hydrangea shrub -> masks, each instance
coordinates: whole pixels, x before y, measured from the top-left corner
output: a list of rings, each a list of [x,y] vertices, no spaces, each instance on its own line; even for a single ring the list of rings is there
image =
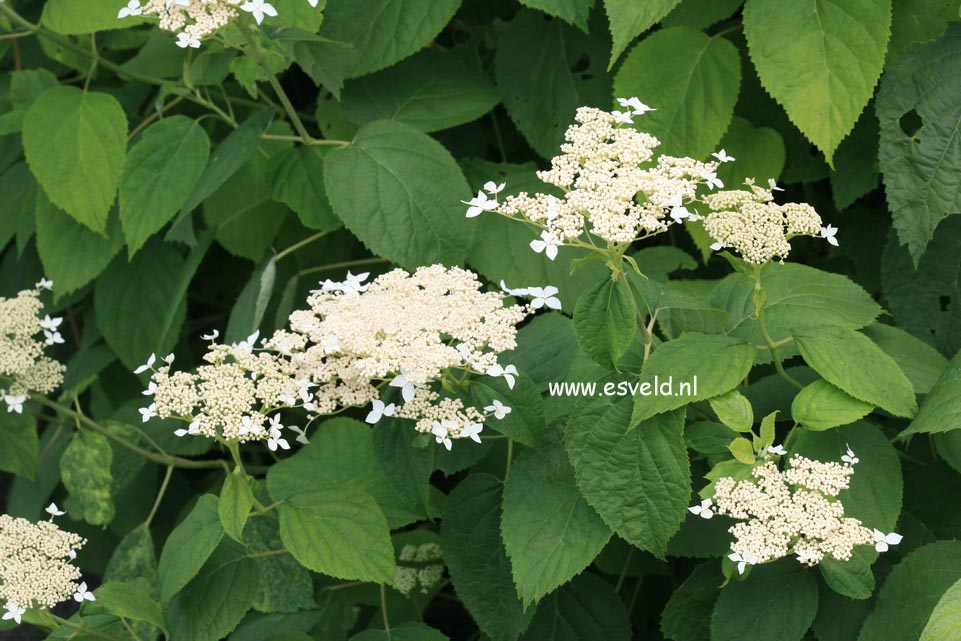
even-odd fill
[[[961,543],[956,498],[961,490],[961,324],[957,312],[959,128],[961,14],[956,0],[653,0],[8,0],[0,3],[0,536],[0,636],[118,641],[443,641],[629,641],[943,641],[955,638],[961,617]]]

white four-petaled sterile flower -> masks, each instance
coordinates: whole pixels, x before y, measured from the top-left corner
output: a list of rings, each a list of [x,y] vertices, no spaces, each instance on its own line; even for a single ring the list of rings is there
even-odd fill
[[[7,405],[7,413],[14,413],[22,414],[23,410],[23,405],[27,399],[26,395],[4,395],[3,399]]]
[[[852,450],[849,445],[846,445],[846,453],[841,456],[841,460],[846,463],[850,465],[856,465],[859,461],[859,459]]]
[[[308,0],[308,2],[312,8],[313,7],[316,8],[319,0]]]
[[[466,215],[467,218],[472,218],[477,216],[486,211],[490,211],[495,209],[500,205],[496,199],[489,199],[487,194],[483,191],[479,190],[476,197],[468,201],[460,201],[469,206]]]
[[[88,587],[86,582],[81,582],[78,587],[77,591],[73,596],[74,600],[81,604],[84,601],[96,601],[95,597],[92,592],[88,591]]]
[[[35,286],[39,289],[44,289],[52,292],[53,286],[53,281],[45,278],[41,278]]]
[[[724,247],[723,243],[719,242],[715,242],[710,245],[710,249],[714,251],[721,251]]]
[[[506,187],[506,183],[496,183],[493,181],[489,181],[484,184],[483,189],[490,194],[495,196],[499,193]]]
[[[393,416],[395,408],[394,403],[386,404],[380,399],[374,399],[372,402],[372,408],[364,421],[370,424],[376,424],[384,416]]]
[[[62,317],[53,317],[53,318],[47,315],[39,322],[40,328],[51,331],[56,331],[63,321]]]
[[[45,512],[54,517],[66,515],[65,511],[60,510],[60,509],[56,504],[52,502],[45,508]]]
[[[681,222],[688,217],[695,221],[698,217],[690,212],[683,204],[683,195],[677,192],[675,195],[663,202],[661,206],[670,209],[670,217],[676,222]]]
[[[771,454],[778,456],[783,456],[787,454],[787,452],[783,445],[774,445],[766,447],[766,451]]]
[[[512,408],[504,405],[497,399],[493,400],[491,405],[484,407],[484,410],[493,413],[496,419],[503,420],[507,414],[511,413]]]
[[[530,305],[532,309],[539,309],[545,306],[551,309],[561,310],[561,300],[555,296],[560,291],[555,286],[546,286],[544,287],[532,287],[527,289],[527,295],[532,297]]]
[[[614,122],[618,124],[633,124],[633,116],[632,112],[628,111],[623,112],[616,110],[610,111],[614,118]]]
[[[509,295],[514,296],[525,296],[529,295],[529,288],[520,288],[512,289],[507,287],[504,280],[501,278],[499,285],[502,290]]]
[[[194,420],[187,425],[189,426],[185,429],[181,428],[174,431],[174,434],[178,437],[183,437],[187,435],[199,435],[202,433],[199,431],[200,421]]]
[[[321,345],[324,349],[325,354],[334,354],[341,350],[341,346],[337,337],[332,335],[321,338]]]
[[[778,186],[774,178],[769,178],[768,180],[769,190],[772,191],[784,191],[784,189]]]
[[[737,564],[737,567],[739,574],[743,574],[747,565],[753,565],[757,563],[759,559],[754,553],[747,552],[743,555],[736,553],[732,553],[728,555],[729,559]]]
[[[517,368],[513,365],[502,366],[497,362],[485,371],[487,376],[496,377],[503,377],[508,385],[509,389],[513,389],[515,384],[515,379],[518,374]]]
[[[480,434],[483,429],[483,424],[481,423],[467,421],[459,433],[461,438],[467,437],[479,444],[481,440]]]
[[[836,236],[838,229],[830,224],[822,228],[820,234],[822,238],[826,239],[828,243],[834,246],[838,246],[839,244]]]
[[[258,25],[262,23],[264,16],[276,17],[278,15],[275,8],[264,0],[250,0],[239,8],[244,11],[252,14]]]
[[[153,352],[148,359],[146,363],[136,368],[133,373],[138,374],[142,373],[152,368],[156,360],[156,356]]]
[[[701,174],[701,176],[704,180],[706,185],[711,189],[719,188],[717,189],[724,188],[724,183],[718,178],[716,172],[710,172],[706,171]]]
[[[142,395],[148,396],[152,396],[157,391],[158,387],[157,383],[151,380],[148,384],[148,386],[143,392],[142,390]]]
[[[188,7],[190,3],[190,0],[166,0],[166,7],[168,8],[175,4],[182,7]]]
[[[0,619],[5,620],[12,620],[17,624],[22,624],[22,615],[26,612],[25,608],[18,606],[18,604],[12,601],[8,601],[5,605],[5,612]]]
[[[415,384],[409,380],[406,372],[402,370],[400,374],[396,375],[388,386],[401,388],[402,396],[405,402],[409,402],[414,398],[415,392]]]
[[[45,344],[49,346],[56,344],[63,344],[65,341],[59,331],[42,330],[45,338]]]
[[[714,515],[714,511],[710,508],[713,504],[712,499],[708,498],[701,501],[699,505],[692,506],[688,508],[689,512],[704,519],[711,519]]]
[[[899,544],[903,538],[900,534],[893,532],[885,534],[879,530],[875,529],[873,531],[876,552],[886,552],[889,550],[889,546]]]
[[[145,423],[157,415],[156,410],[156,403],[151,403],[148,407],[142,408],[138,410],[142,417],[142,422]]]
[[[139,0],[130,0],[126,6],[120,9],[117,16],[118,19],[122,19],[131,16],[138,16],[142,15],[143,11]]]
[[[214,329],[208,334],[204,334],[199,337],[203,340],[207,340],[212,342],[216,340],[220,335],[219,330]]]
[[[549,260],[555,260],[558,254],[558,247],[563,243],[548,231],[544,229],[541,233],[540,239],[536,239],[530,242],[530,246],[535,253],[544,253]]]
[[[181,48],[199,48],[201,45],[201,40],[197,35],[186,32],[181,32],[177,34],[176,45]]]
[[[254,425],[254,424],[250,416],[245,415],[241,417],[241,425],[238,431],[238,435],[243,436],[249,435],[259,431],[258,426]]]
[[[442,443],[449,452],[452,448],[452,441],[449,436],[448,421],[439,422],[435,421],[432,426],[431,433],[435,436],[435,440],[438,444]]]
[[[260,333],[258,329],[250,335],[244,340],[239,342],[236,346],[238,350],[250,354],[254,349]]]
[[[725,149],[722,148],[720,151],[712,153],[711,155],[716,158],[719,162],[723,163],[730,162],[734,162],[735,158],[731,156],[726,153]]]
[[[648,112],[656,110],[640,101],[637,97],[632,97],[630,98],[618,98],[617,101],[620,106],[630,108],[633,115],[643,115]]]
[[[799,562],[806,565],[812,565],[817,563],[820,561],[820,557],[815,551],[807,549],[802,549],[797,551],[796,551],[798,563]]]
[[[275,414],[270,420],[268,427],[268,433],[267,446],[270,451],[275,451],[279,448],[285,450],[289,450],[290,446],[287,440],[282,437],[282,431],[284,427],[280,422],[280,414]]]

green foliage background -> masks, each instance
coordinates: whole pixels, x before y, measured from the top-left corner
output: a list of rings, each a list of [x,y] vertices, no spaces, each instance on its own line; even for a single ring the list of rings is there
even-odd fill
[[[50,400],[33,398],[25,414],[0,413],[0,480],[5,512],[36,520],[50,499],[68,507],[71,528],[92,541],[77,561],[99,597],[48,638],[131,640],[424,641],[626,641],[632,638],[683,641],[939,641],[961,639],[961,430],[961,218],[961,70],[961,24],[957,0],[331,0],[274,0],[280,16],[251,33],[231,25],[197,50],[184,50],[145,19],[116,20],[120,0],[6,1],[0,13],[0,294],[9,297],[47,275],[57,286],[47,311],[64,315],[68,342],[54,351],[68,366],[65,384]],[[361,413],[328,421],[294,454],[242,451],[255,480],[227,470],[226,454],[206,441],[176,439],[166,421],[139,422],[141,380],[129,372],[151,353],[174,352],[183,368],[196,364],[205,347],[198,335],[217,327],[229,342],[281,327],[319,279],[435,263],[469,266],[492,283],[556,285],[566,310],[538,316],[523,327],[511,361],[521,373],[504,439],[436,451],[399,420],[368,428]],[[530,232],[494,215],[467,221],[462,203],[487,180],[507,181],[509,193],[540,190],[534,172],[555,155],[578,106],[612,107],[614,96],[636,96],[656,109],[637,123],[661,139],[666,153],[702,158],[722,147],[738,159],[719,175],[732,188],[748,177],[777,180],[790,200],[810,203],[840,231],[838,249],[815,239],[795,240],[790,263],[762,269],[764,328],[751,299],[756,280],[709,251],[707,234],[690,224],[630,253],[648,278],[641,284],[611,279],[600,262],[571,267],[582,254],[565,248],[556,264],[529,250]],[[788,559],[732,577],[725,523],[697,519],[686,510],[709,481],[748,470],[757,450],[786,438],[789,451],[835,461],[849,444],[862,459],[844,503],[864,524],[905,534],[903,544],[879,558],[872,549],[810,570]],[[649,379],[656,375],[701,380],[697,397],[568,399],[547,396],[548,382]],[[439,541],[448,573],[429,593],[405,596],[391,588],[400,545]],[[773,360],[766,340],[783,345]],[[250,508],[278,504],[265,516]]]

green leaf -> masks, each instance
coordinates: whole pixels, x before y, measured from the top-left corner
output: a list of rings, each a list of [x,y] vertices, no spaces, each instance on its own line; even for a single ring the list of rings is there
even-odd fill
[[[738,437],[737,433],[724,424],[710,421],[701,421],[685,426],[685,438],[687,447],[705,455],[711,455],[726,454],[731,441]]]
[[[54,74],[45,69],[27,69],[10,73],[9,98],[12,110],[0,116],[0,135],[6,135],[18,132],[22,129],[23,119],[26,112],[36,99],[47,90],[58,85],[58,79]]]
[[[961,190],[951,177],[961,171],[961,139],[957,134],[961,121],[959,114],[942,106],[959,100],[958,87],[948,80],[961,72],[961,25],[952,24],[944,36],[932,43],[908,48],[893,58],[886,71],[878,94],[877,111],[881,126],[879,161],[889,207],[900,244],[907,246],[916,268],[942,218],[957,212],[961,204]]]
[[[632,341],[637,327],[637,310],[630,288],[626,279],[613,280],[609,278],[599,282],[581,295],[574,310],[574,327],[579,347],[599,364],[610,369],[617,369],[617,363],[626,352]]]
[[[178,286],[186,265],[178,251],[158,239],[151,242],[129,262],[123,256],[116,258],[96,282],[94,301],[97,323],[109,346],[129,369],[134,369],[152,353],[166,354],[175,346],[186,314],[186,306],[180,297]],[[157,312],[176,309],[173,325],[166,328],[163,315]]]
[[[738,462],[748,465],[754,465],[756,460],[753,444],[747,438],[739,437],[728,443],[728,449]]]
[[[780,341],[791,336],[792,332],[799,329],[829,326],[857,329],[871,323],[881,311],[880,307],[865,290],[845,276],[833,274],[795,263],[768,263],[761,269],[761,285],[766,297],[763,309],[766,327],[773,341]],[[755,344],[764,344],[755,316],[752,296],[754,289],[754,278],[742,274],[731,274],[718,283],[711,294],[709,303],[731,313],[727,333]]]
[[[925,397],[915,418],[902,436],[918,433],[933,433],[946,432],[957,429],[961,426],[958,421],[961,420],[961,351],[949,363],[947,367],[940,376],[929,394]]]
[[[286,613],[316,608],[312,574],[290,554],[274,554],[266,556],[259,556],[254,559],[259,571],[260,580],[258,594],[252,606],[258,611],[267,613],[282,612]],[[253,518],[248,521],[244,530],[244,542],[249,554],[276,551],[283,548],[278,523],[267,518]]]
[[[834,592],[827,590],[820,590],[817,616],[812,627],[815,637],[819,641],[856,641],[858,633],[873,604],[867,601],[858,601],[842,597]]]
[[[735,158],[736,162],[722,163],[717,172],[719,178],[727,185],[733,188],[743,184],[746,178],[754,178],[760,184],[765,185],[768,179],[779,179],[784,167],[786,158],[785,146],[781,135],[771,127],[754,127],[749,121],[736,116],[732,120],[719,145]]]
[[[180,641],[211,641],[225,637],[238,625],[251,606],[258,589],[259,577],[257,566],[252,559],[248,558],[244,547],[230,540],[225,540],[212,554],[199,573],[170,604],[167,616],[170,638]]]
[[[731,582],[720,593],[711,617],[711,641],[800,641],[814,620],[818,602],[818,590],[816,581],[806,569],[791,561],[782,562],[754,567],[748,580]]]
[[[857,200],[877,188],[881,182],[877,158],[879,141],[879,124],[873,108],[863,112],[850,135],[841,142],[834,157],[835,169],[830,176],[833,202],[839,210],[846,209]]]
[[[259,261],[273,241],[289,212],[285,206],[272,200],[273,186],[271,182],[271,156],[289,148],[292,143],[285,141],[266,141],[260,148],[261,153],[256,153],[203,202],[204,219],[211,226],[216,228],[216,240],[231,253],[255,261]],[[290,131],[283,128],[277,128],[282,132]]]
[[[44,4],[41,20],[45,26],[59,33],[68,35],[83,34],[106,30],[124,28],[138,25],[145,21],[144,17],[130,16],[121,20],[117,16],[118,8],[117,3],[110,0],[85,0],[82,4],[69,0],[50,0]]]
[[[64,485],[70,494],[66,502],[66,510],[93,525],[107,525],[114,519],[115,507],[111,494],[113,487],[113,481],[110,470],[113,454],[109,441],[98,433],[85,429],[77,432],[60,459],[61,476]]]
[[[939,641],[956,638],[961,634],[961,580],[959,580],[946,591],[934,609],[921,634],[919,641]]]
[[[910,382],[894,360],[863,334],[852,330],[838,327],[826,327],[818,329],[797,331],[794,335],[796,344],[805,361],[827,381],[857,399],[881,408],[896,416],[913,417],[917,411],[917,402]]]
[[[894,0],[893,7],[892,32],[888,48],[888,61],[898,52],[909,45],[919,42],[926,42],[940,37],[944,32],[950,20],[956,20],[959,16],[959,7],[951,0]]]
[[[892,570],[878,594],[876,605],[861,629],[858,641],[901,641],[919,638],[923,630],[942,597],[961,577],[961,541],[943,541],[926,545],[910,553]]]
[[[448,641],[448,637],[440,632],[421,623],[407,622],[396,626],[392,625],[389,634],[384,630],[369,629],[351,637],[349,641]]]
[[[147,128],[138,143],[133,146],[124,166],[119,185],[119,206],[120,218],[128,245],[128,252],[131,257],[141,248],[148,238],[170,221],[186,202],[206,166],[210,150],[210,143],[206,133],[198,122],[183,116],[176,115],[163,119]]]
[[[558,152],[568,126],[573,124],[576,109],[586,104],[604,104],[610,100],[610,78],[602,63],[608,53],[606,41],[598,36],[588,36],[557,20],[546,20],[543,14],[523,9],[512,19],[501,39],[495,56],[495,77],[508,114],[534,150],[543,158],[550,158]]]
[[[535,9],[562,19],[585,32],[588,32],[588,22],[589,14],[595,3],[595,0],[520,0],[521,4],[530,8]]]
[[[434,449],[430,443],[425,447],[417,447],[420,434],[408,428],[398,420],[382,420],[373,429],[373,448],[379,464],[387,481],[403,499],[420,507],[426,515],[430,515],[430,485],[429,480],[434,468]]]
[[[370,0],[336,1],[331,0],[324,13],[324,20],[319,33],[325,38],[352,45],[341,54],[346,58],[342,63],[346,71],[346,77],[358,77],[390,66],[416,52],[429,43],[448,23],[460,4],[460,0]]]
[[[608,69],[612,68],[615,62],[634,39],[649,29],[666,16],[679,4],[682,0],[650,0],[646,2],[637,2],[630,0],[604,0],[604,5],[610,24],[610,29],[613,40],[613,48]]]
[[[501,527],[505,547],[511,562],[515,584],[525,606],[534,603],[568,581],[590,564],[609,540],[611,532],[597,513],[580,494],[575,483],[574,472],[560,442],[527,452],[515,460],[505,486]]]
[[[744,0],[684,0],[660,22],[664,27],[679,26],[685,26],[695,29],[703,30],[733,15],[742,5]]]
[[[361,127],[351,145],[330,151],[325,160],[325,181],[333,209],[349,229],[375,253],[408,269],[424,264],[439,262],[454,264],[464,262],[476,228],[464,217],[464,207],[459,201],[469,197],[469,188],[453,158],[441,145],[423,133],[407,125],[386,121],[378,121]]]
[[[630,429],[632,404],[630,397],[620,398],[611,403],[609,398],[584,399],[571,414],[564,435],[567,452],[574,467],[580,491],[609,527],[628,542],[663,558],[669,540],[676,533],[685,517],[690,496],[691,480],[689,464],[683,437],[683,412],[676,412],[660,415],[641,422],[635,429]]]
[[[435,49],[426,49],[411,58],[385,70],[348,83],[343,92],[341,103],[345,113],[350,120],[360,125],[381,119],[402,122],[425,132],[443,130],[475,120],[487,113],[500,102],[500,97],[489,77],[475,64],[471,64],[465,55],[445,52]]]
[[[891,23],[891,0],[746,0],[743,16],[744,28],[750,54],[763,86],[784,108],[793,123],[823,152],[829,164],[841,140],[849,134],[871,97],[883,67]]]
[[[116,547],[107,565],[104,575],[104,580],[123,582],[138,580],[146,581],[151,587],[151,595],[159,595],[159,582],[157,562],[152,538],[149,528],[144,525],[139,525],[124,536]]]
[[[281,540],[294,557],[308,569],[342,579],[393,584],[395,569],[394,555],[387,522],[377,503],[366,493],[348,486],[315,484],[311,489],[285,496],[279,508]]]
[[[218,509],[219,501],[217,497],[205,493],[199,499],[189,514],[170,534],[161,553],[159,564],[159,570],[161,601],[166,603],[196,576],[223,539],[224,531],[220,521]]]
[[[809,429],[818,431],[825,430],[857,421],[871,412],[875,408],[872,404],[863,402],[849,395],[827,381],[818,380],[802,389],[795,398],[792,404],[792,418]]]
[[[218,504],[218,512],[224,532],[234,540],[243,543],[243,532],[253,505],[254,497],[249,477],[238,467],[233,473],[227,475],[220,496]]]
[[[149,623],[159,628],[165,627],[163,616],[160,605],[153,597],[145,592],[136,583],[114,581],[110,581],[96,589],[96,603],[109,613],[119,617]]]
[[[515,377],[515,384],[511,389],[503,378],[477,377],[469,383],[470,397],[475,407],[487,407],[496,399],[513,410],[502,419],[494,419],[486,421],[486,426],[515,440],[530,447],[539,447],[545,428],[545,408],[538,387],[522,372]]]
[[[961,232],[961,217],[949,217],[939,225],[939,232],[928,247],[917,266],[913,264],[909,251],[892,240],[886,246],[882,257],[881,274],[883,292],[899,327],[932,344],[943,354],[955,354],[961,347],[961,319],[954,301],[961,300],[961,261],[955,240]]]
[[[22,224],[29,228],[29,235],[33,234],[38,186],[26,163],[20,162],[7,169],[0,177],[0,193],[4,193],[4,222],[0,229],[0,249],[4,248],[13,237],[17,235],[18,256],[22,254],[22,247],[27,239],[21,240],[22,234],[18,231]]]
[[[266,257],[257,265],[233,306],[225,332],[225,342],[237,342],[245,339],[259,329],[274,289],[276,274],[276,264],[274,254]]]
[[[547,597],[539,604],[528,629],[520,641],[629,641],[632,637],[631,623],[624,607],[610,583],[593,574],[583,573]]]
[[[683,27],[660,30],[647,37],[631,50],[618,71],[614,83],[614,94],[619,97],[640,96],[644,102],[657,110],[646,114],[635,121],[637,128],[657,136],[661,141],[660,153],[701,158],[716,150],[732,120],[734,107],[740,87],[741,65],[737,49],[726,38],[714,37]],[[648,6],[652,3],[630,3],[635,6]]]
[[[753,409],[749,400],[736,390],[732,390],[709,400],[709,404],[723,424],[738,432],[750,432],[754,422]]]
[[[911,382],[917,394],[927,394],[931,391],[938,379],[948,366],[948,360],[931,346],[901,329],[892,326],[876,323],[861,330],[886,353],[893,358]]]
[[[271,182],[273,186],[272,198],[285,204],[296,212],[302,224],[311,229],[326,231],[331,231],[341,226],[340,220],[334,215],[327,197],[323,175],[325,150],[321,147],[313,147],[301,145],[282,152],[277,158]]]
[[[534,609],[525,610],[515,590],[510,564],[500,534],[502,483],[496,477],[482,473],[469,476],[450,493],[445,509],[440,532],[442,547],[453,585],[459,597],[482,631],[494,641],[513,641],[529,626]]]
[[[737,387],[750,371],[754,361],[756,348],[734,337],[690,333],[656,347],[641,369],[640,381],[649,383],[658,391],[648,395],[637,395],[634,399],[634,408],[630,423],[635,424],[657,414],[681,407],[695,401],[709,399],[726,393]],[[661,384],[671,382],[672,391],[668,396],[660,392]],[[679,386],[684,384],[688,385],[687,394]]]
[[[36,422],[31,412],[15,413],[4,411],[0,416],[0,431],[3,435],[4,445],[0,450],[0,470],[34,481],[37,479],[38,441]]]
[[[55,295],[60,298],[84,286],[102,272],[123,246],[123,236],[118,217],[113,213],[109,219],[106,239],[82,225],[53,205],[42,191],[37,192],[36,224],[37,248],[46,276],[55,282]]]
[[[672,594],[661,615],[660,626],[665,637],[674,641],[703,641],[710,638],[711,614],[725,578],[714,563],[702,563],[694,568],[693,572]]]
[[[421,515],[414,511],[416,504],[412,497],[406,501],[396,491],[392,488],[379,465],[374,450],[372,431],[369,426],[353,419],[337,418],[324,422],[319,430],[311,436],[310,443],[302,448],[294,455],[279,463],[272,465],[267,477],[269,490],[275,501],[312,488],[315,483],[344,485],[366,492],[376,500],[393,528],[399,527],[415,520]],[[395,424],[396,429],[412,434],[409,422]]]
[[[185,222],[188,214],[224,185],[230,177],[243,167],[256,151],[261,142],[261,138],[273,120],[274,110],[265,109],[256,113],[221,141],[213,151],[203,173],[191,192],[186,202],[181,209],[173,227],[175,229]]]
[[[82,224],[101,235],[106,235],[108,216],[115,197],[126,155],[127,120],[121,105],[112,95],[96,92],[84,92],[75,87],[58,86],[44,92],[27,111],[23,124],[23,144],[26,157],[32,171],[52,202]]]

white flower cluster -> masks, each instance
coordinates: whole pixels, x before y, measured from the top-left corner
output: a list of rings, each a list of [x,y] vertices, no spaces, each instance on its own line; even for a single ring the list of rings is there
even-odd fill
[[[832,226],[822,227],[821,218],[813,208],[807,204],[791,203],[780,205],[774,202],[772,188],[764,189],[749,179],[746,183],[748,189],[724,191],[704,196],[703,202],[715,212],[707,215],[704,221],[705,229],[716,242],[711,246],[715,251],[729,247],[738,252],[748,263],[762,264],[777,258],[782,259],[787,256],[791,248],[788,240],[797,236],[821,236],[836,247],[838,243],[835,237],[837,229]]]
[[[394,587],[406,596],[419,587],[421,593],[426,594],[443,579],[444,567],[441,547],[435,543],[427,543],[417,546],[408,544],[402,548],[398,558],[401,563],[396,567]],[[417,567],[403,565],[404,562],[416,564]]]
[[[532,250],[554,261],[561,245],[594,246],[593,237],[606,241],[611,246],[622,246],[665,231],[672,224],[703,219],[696,206],[716,212],[705,223],[715,240],[714,250],[730,246],[740,251],[751,262],[764,262],[775,256],[783,257],[789,251],[784,234],[820,235],[836,246],[836,228],[829,226],[822,229],[819,216],[807,205],[790,204],[781,206],[772,203],[772,191],[781,189],[771,179],[767,190],[750,184],[752,191],[711,192],[725,186],[716,174],[721,164],[736,161],[721,148],[709,162],[654,153],[660,142],[655,136],[635,129],[633,118],[653,110],[636,98],[617,99],[623,110],[606,111],[589,107],[578,108],[574,123],[566,132],[560,155],[552,158],[550,170],[537,172],[541,180],[562,190],[563,196],[521,193],[498,201],[498,195],[506,186],[488,181],[472,200],[465,201],[468,219],[489,211],[526,222],[540,229],[540,237],[530,243]]]
[[[39,299],[41,290],[52,288],[52,282],[44,279],[33,289],[20,291],[13,299],[0,298],[0,381],[6,381],[6,388],[0,388],[0,397],[6,405],[8,412],[22,413],[29,392],[49,393],[62,383],[65,366],[43,354],[45,347],[65,342],[59,330],[63,318],[47,316],[41,317],[43,305]]]
[[[848,488],[857,458],[849,448],[841,463],[815,461],[799,455],[792,456],[787,469],[780,471],[774,461],[769,460],[753,469],[751,479],[738,481],[731,477],[717,479],[713,499],[706,499],[688,510],[704,518],[711,518],[716,513],[742,521],[729,528],[735,538],[729,558],[737,563],[740,574],[749,565],[768,562],[794,554],[800,563],[812,566],[818,564],[826,556],[843,561],[850,560],[855,545],[873,544],[880,553],[902,540],[898,533],[887,534],[864,527],[858,519],[845,516],[844,504],[836,497]]]
[[[37,523],[7,515],[0,515],[0,598],[6,602],[3,620],[13,619],[18,624],[27,608],[50,608],[72,596],[75,601],[94,601],[94,597],[87,589],[86,583],[80,581],[80,570],[70,563],[76,556],[76,552],[85,545],[86,540],[77,534],[61,530],[53,521],[52,517],[64,514],[52,503],[46,510],[51,514],[51,520]]]
[[[479,443],[484,421],[490,416],[500,420],[512,410],[496,400],[482,409],[466,406],[460,399],[443,396],[437,388],[444,376],[484,375],[504,378],[511,388],[518,373],[514,366],[497,363],[497,355],[516,346],[516,325],[535,309],[535,304],[505,306],[503,292],[483,292],[476,275],[466,270],[437,265],[419,268],[413,275],[398,268],[365,285],[367,274],[351,275],[342,283],[327,281],[308,298],[309,309],[292,312],[288,329],[278,331],[257,346],[258,332],[235,345],[212,344],[196,372],[170,372],[171,356],[159,369],[154,369],[155,357],[137,371],[154,370],[145,395],[153,395],[153,404],[141,410],[145,421],[154,416],[182,418],[190,423],[179,435],[195,434],[232,441],[263,440],[271,449],[288,448],[277,411],[284,408],[303,408],[311,419],[347,408],[373,404],[366,422],[375,423],[385,415],[414,420],[418,431],[433,434],[437,442],[450,449],[455,438],[471,438]],[[402,405],[381,401],[380,392],[387,386],[400,389]],[[306,440],[302,429],[297,440]]]
[[[266,16],[275,17],[279,14],[272,5],[264,0],[148,0],[144,3],[139,0],[130,0],[117,14],[118,19],[135,16],[155,16],[159,21],[159,28],[178,34],[177,45],[183,48],[190,47],[199,49],[202,39],[213,34],[237,17],[239,11],[250,13],[259,25]],[[312,7],[316,7],[319,0],[307,0]]]

